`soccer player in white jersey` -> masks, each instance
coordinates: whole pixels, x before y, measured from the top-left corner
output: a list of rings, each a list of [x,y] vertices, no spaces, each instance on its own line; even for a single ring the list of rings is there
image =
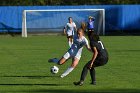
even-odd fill
[[[73,22],[72,17],[69,17],[68,19],[69,21],[64,28],[64,34],[66,34],[68,39],[69,46],[71,47],[71,46],[73,42],[74,31],[77,31],[76,24]]]
[[[47,61],[52,62],[59,64],[60,65],[61,65],[65,63],[68,59],[72,58],[72,63],[70,67],[68,67],[68,69],[61,75],[61,79],[62,78],[68,75],[77,65],[78,64],[81,57],[83,46],[87,46],[85,47],[90,51],[91,51],[88,41],[85,37],[84,34],[83,30],[81,28],[77,30],[77,37],[74,38],[74,41],[71,47],[70,48],[64,55],[60,60],[56,58],[50,59]]]

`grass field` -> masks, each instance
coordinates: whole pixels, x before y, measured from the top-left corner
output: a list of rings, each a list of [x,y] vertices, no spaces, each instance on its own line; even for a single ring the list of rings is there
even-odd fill
[[[96,68],[96,72],[97,84],[96,86],[90,85],[90,78],[89,73],[83,86],[73,86],[73,82],[79,80],[82,68],[87,61],[91,58],[91,53],[84,48],[83,54],[79,64],[75,70],[63,79],[59,77],[67,67],[71,64],[71,59],[62,66],[58,66],[60,69],[59,73],[54,75],[50,73],[50,67],[57,64],[53,64],[46,62],[50,58],[56,57],[58,58],[62,56],[66,51],[68,49],[68,45],[67,40],[65,36],[30,36],[27,38],[22,38],[19,36],[14,37],[2,35],[0,38],[0,93],[5,93],[9,92],[18,93],[36,93],[40,92],[47,93],[104,93],[140,93],[140,40],[140,36],[102,36],[101,38],[105,45],[109,53],[109,60],[108,64],[102,67]]]

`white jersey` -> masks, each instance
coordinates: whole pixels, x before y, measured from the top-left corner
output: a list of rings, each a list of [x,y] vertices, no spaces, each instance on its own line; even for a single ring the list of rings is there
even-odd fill
[[[81,58],[81,57],[83,46],[87,45],[88,47],[89,45],[88,41],[84,36],[80,39],[76,37],[75,39],[74,37],[74,41],[71,47],[63,57],[66,59],[70,58],[70,57],[74,58],[75,57],[79,59]]]
[[[70,36],[74,35],[74,29],[76,26],[77,25],[73,22],[71,23],[67,23],[66,26],[65,25],[67,35]]]

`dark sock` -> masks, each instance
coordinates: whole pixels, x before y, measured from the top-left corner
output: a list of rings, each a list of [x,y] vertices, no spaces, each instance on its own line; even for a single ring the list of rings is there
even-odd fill
[[[95,73],[95,68],[91,68],[90,70],[90,74],[92,82],[92,83],[96,82]]]

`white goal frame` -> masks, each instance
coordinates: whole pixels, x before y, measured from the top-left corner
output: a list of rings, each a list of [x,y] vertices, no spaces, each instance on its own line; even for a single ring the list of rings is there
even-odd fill
[[[102,17],[103,21],[103,35],[105,35],[105,9],[53,9],[49,10],[23,10],[22,21],[22,37],[27,37],[27,26],[26,21],[27,23],[26,16],[27,12],[37,12],[41,11],[52,12],[56,12],[54,11],[58,12],[61,11],[59,12],[64,11],[93,11],[97,10],[98,11],[102,11],[103,15],[103,19]]]

